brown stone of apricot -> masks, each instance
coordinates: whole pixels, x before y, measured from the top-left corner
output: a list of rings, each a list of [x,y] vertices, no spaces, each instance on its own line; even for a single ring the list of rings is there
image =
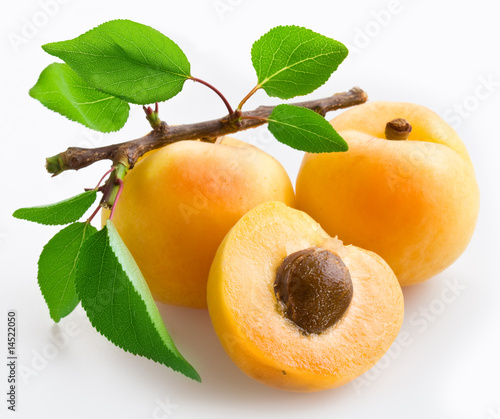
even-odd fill
[[[349,270],[337,254],[317,247],[313,247],[295,252],[286,257],[278,268],[274,285],[274,290],[278,301],[282,304],[284,315],[307,334],[312,333],[319,334],[333,325],[344,315],[352,299],[353,288]]]

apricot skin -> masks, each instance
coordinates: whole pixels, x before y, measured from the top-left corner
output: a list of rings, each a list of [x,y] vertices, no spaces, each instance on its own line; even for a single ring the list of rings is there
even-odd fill
[[[390,347],[401,326],[403,318],[403,296],[397,279],[387,264],[377,254],[352,246],[343,246],[339,240],[329,237],[313,219],[303,212],[292,209],[279,202],[266,202],[250,211],[233,227],[220,245],[210,271],[208,285],[208,307],[213,326],[226,352],[239,368],[249,376],[269,386],[289,391],[312,392],[340,386],[352,380],[372,367]],[[281,313],[273,288],[276,272],[285,257],[299,250],[317,246],[339,255],[350,271],[353,285],[353,295],[351,303],[341,319],[322,333],[306,335]]]
[[[297,207],[311,215],[330,235],[337,235],[345,243],[371,250],[383,257],[394,271],[402,286],[425,281],[448,267],[463,253],[472,236],[479,211],[479,192],[471,160],[464,145],[454,130],[435,113],[421,106],[407,103],[371,102],[348,110],[332,120],[332,124],[349,145],[349,152],[339,153],[305,155],[296,183]],[[391,141],[384,138],[385,124],[395,118],[404,118],[414,127],[407,141]]]
[[[225,235],[241,216],[256,205],[269,200],[283,201],[289,205],[294,205],[294,192],[289,178],[283,167],[271,156],[257,148],[225,136],[220,143],[214,144],[192,141],[185,141],[172,144],[152,153],[140,161],[125,177],[124,188],[113,219],[116,228],[138,264],[155,299],[160,302],[197,308],[206,308],[206,284],[211,263],[218,247]]]

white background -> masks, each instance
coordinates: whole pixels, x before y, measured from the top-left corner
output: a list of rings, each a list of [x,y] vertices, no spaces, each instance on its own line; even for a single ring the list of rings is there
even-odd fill
[[[455,1],[451,0],[303,1],[238,0],[178,1],[45,1],[52,5],[48,13],[42,1],[2,2],[1,11],[1,108],[2,144],[0,220],[1,289],[0,296],[0,358],[6,359],[6,312],[14,308],[18,314],[18,413],[6,410],[7,368],[0,368],[0,416],[24,418],[224,418],[283,417],[492,419],[500,417],[499,261],[499,190],[500,48],[499,3],[495,0]],[[99,24],[115,18],[128,18],[155,27],[178,43],[192,63],[192,74],[216,85],[235,106],[257,80],[250,59],[251,43],[273,26],[284,24],[302,25],[346,43],[352,52],[329,82],[309,97],[318,98],[359,85],[368,92],[371,100],[409,101],[428,106],[454,125],[471,153],[481,190],[481,212],[474,238],[461,258],[443,273],[425,283],[405,290],[406,315],[400,338],[383,360],[363,377],[341,388],[313,394],[294,394],[271,389],[243,375],[227,357],[211,327],[207,312],[159,305],[160,311],[179,349],[201,374],[204,383],[198,384],[162,366],[117,349],[93,329],[80,309],[55,326],[36,283],[37,260],[42,247],[58,229],[16,220],[10,216],[16,208],[58,201],[94,185],[109,164],[103,162],[83,171],[65,173],[53,179],[44,171],[44,159],[72,145],[95,146],[136,138],[149,130],[140,107],[134,105],[128,123],[121,132],[105,135],[97,134],[48,110],[27,95],[42,69],[55,60],[39,47],[44,43],[72,38]],[[214,94],[202,86],[187,82],[183,93],[161,107],[161,117],[173,125],[221,117],[226,110]],[[276,143],[264,129],[239,136],[278,157],[294,181],[303,154]],[[247,109],[263,104],[276,103],[260,91],[248,104]]]

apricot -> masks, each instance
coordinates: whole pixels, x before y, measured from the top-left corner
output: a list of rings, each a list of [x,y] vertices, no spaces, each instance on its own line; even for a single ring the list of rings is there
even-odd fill
[[[305,154],[296,182],[297,207],[312,216],[331,235],[337,235],[344,242],[374,251],[390,265],[402,286],[422,282],[442,271],[456,260],[466,248],[473,234],[479,210],[479,192],[471,160],[463,143],[454,130],[436,114],[423,106],[407,103],[372,102],[349,109],[330,122],[350,146],[346,153]]]
[[[343,385],[369,369],[382,357],[397,335],[403,321],[403,300],[401,288],[393,272],[382,258],[373,253],[354,246],[344,246],[340,240],[331,237],[306,213],[290,208],[281,202],[267,202],[256,207],[243,216],[229,232],[219,247],[211,268],[207,288],[208,307],[213,326],[226,352],[241,370],[255,379],[270,386],[291,391],[310,392]]]
[[[215,144],[197,141],[185,141],[171,144],[141,159],[124,179],[124,187],[113,218],[117,230],[135,259],[145,278],[154,298],[160,302],[198,308],[206,308],[206,285],[211,264],[220,243],[226,234],[242,215],[260,203],[271,200],[283,201],[289,205],[294,205],[293,187],[287,173],[278,161],[260,149],[229,137],[224,137]]]

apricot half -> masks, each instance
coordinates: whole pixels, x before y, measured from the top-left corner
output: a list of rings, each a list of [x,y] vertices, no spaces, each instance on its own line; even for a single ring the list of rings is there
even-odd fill
[[[472,236],[479,211],[479,192],[471,160],[463,143],[454,130],[436,114],[425,107],[409,103],[371,102],[350,109],[332,120],[332,124],[349,145],[349,150],[343,153],[305,154],[296,182],[297,207],[311,215],[331,235],[337,235],[343,242],[374,251],[390,265],[403,286],[424,281],[440,272],[456,260],[465,249]],[[412,127],[400,123],[404,120]]]
[[[329,236],[309,215],[278,202],[267,202],[256,207],[243,216],[227,235],[221,244],[211,267],[208,285],[208,306],[213,326],[226,352],[242,371],[264,384],[286,390],[306,392],[321,390],[345,384],[370,368],[382,357],[397,335],[403,321],[403,297],[397,278],[383,259],[373,253],[354,246],[343,246],[342,242]]]
[[[140,160],[125,177],[123,192],[117,205],[113,220],[117,229],[141,270],[155,299],[160,302],[198,308],[206,308],[206,285],[211,264],[220,243],[226,234],[242,215],[260,203],[271,200],[283,201],[289,205],[294,205],[293,187],[285,170],[277,160],[258,148],[229,137],[224,137],[215,144],[196,141],[183,141],[166,146]]]

